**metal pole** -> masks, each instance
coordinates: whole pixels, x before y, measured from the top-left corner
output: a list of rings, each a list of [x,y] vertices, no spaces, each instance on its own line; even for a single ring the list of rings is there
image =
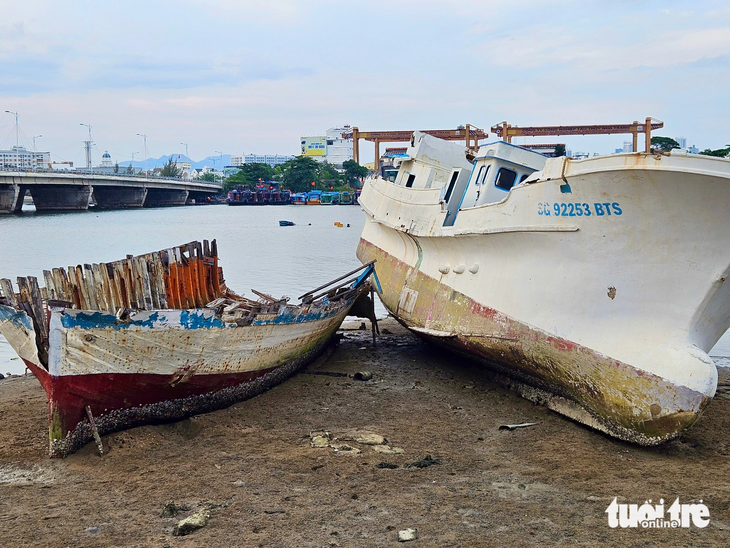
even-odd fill
[[[651,126],[652,118],[647,116],[645,126],[645,152],[650,154],[651,150]]]

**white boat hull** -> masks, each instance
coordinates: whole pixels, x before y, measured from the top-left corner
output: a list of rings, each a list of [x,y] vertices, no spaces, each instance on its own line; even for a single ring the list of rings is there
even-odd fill
[[[716,391],[717,371],[707,353],[730,325],[730,171],[725,160],[638,155],[608,157],[580,162],[558,159],[546,167],[538,181],[513,188],[502,202],[459,211],[453,227],[443,227],[444,209],[438,201],[438,190],[405,188],[377,178],[367,181],[360,201],[368,217],[357,254],[364,263],[376,258],[384,305],[403,322],[428,337],[481,358],[541,391],[534,399],[557,398],[552,405],[565,414],[618,437],[643,444],[656,444],[672,437],[695,422]]]

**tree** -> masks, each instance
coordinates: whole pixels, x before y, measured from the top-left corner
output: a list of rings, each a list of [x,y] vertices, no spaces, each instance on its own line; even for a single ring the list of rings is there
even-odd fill
[[[215,182],[216,181],[216,177],[213,173],[209,172],[204,174],[199,178],[199,180],[211,182]]]
[[[359,182],[360,178],[367,176],[368,173],[368,169],[362,166],[357,162],[353,160],[346,160],[343,164],[343,169],[345,170],[346,180],[347,184],[352,185],[355,183]]]
[[[134,170],[132,165],[130,164],[131,165],[127,166],[126,173],[129,174],[134,174]]]
[[[238,169],[237,173],[228,178],[225,186],[225,190],[229,190],[238,185],[255,185],[259,180],[266,181],[272,180],[274,176],[274,169],[267,164],[261,163],[245,164]]]
[[[730,145],[728,148],[712,150],[710,149],[705,149],[698,154],[705,155],[725,158],[730,157]]]
[[[293,159],[286,162],[282,167],[282,181],[286,187],[295,192],[300,192],[309,190],[312,182],[318,180],[319,170],[318,163],[310,157],[304,156],[298,156]]]
[[[327,190],[331,188],[343,186],[343,175],[331,165],[327,163],[322,163],[318,165],[317,180],[322,188],[322,189]]]
[[[160,176],[164,177],[175,178],[180,178],[182,174],[182,171],[173,160],[171,155],[163,166],[160,172]]]
[[[119,166],[118,162],[116,162],[114,168],[114,172],[115,174],[119,173]]]
[[[555,148],[554,155],[556,157],[561,157],[566,155],[566,149],[564,144],[557,144]]]
[[[681,148],[678,142],[672,138],[659,136],[651,137],[651,143],[652,147],[666,152],[670,151],[673,149],[677,149]]]

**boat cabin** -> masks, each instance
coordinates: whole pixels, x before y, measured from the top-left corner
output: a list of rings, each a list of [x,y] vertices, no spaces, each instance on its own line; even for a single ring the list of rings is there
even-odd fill
[[[461,144],[442,140],[420,132],[414,132],[407,156],[403,161],[393,183],[407,188],[420,189],[441,188],[441,201],[447,212],[443,226],[452,226],[460,210],[500,202],[506,198],[511,188],[521,183],[533,173],[543,168],[547,158],[543,155],[524,148],[501,141],[482,145],[473,161],[467,159],[465,147]]]

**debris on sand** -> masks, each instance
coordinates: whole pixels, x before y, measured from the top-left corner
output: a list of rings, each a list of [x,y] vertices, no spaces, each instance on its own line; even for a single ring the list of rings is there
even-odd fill
[[[539,423],[522,423],[520,424],[511,424],[503,425],[499,426],[499,430],[507,430],[512,431],[521,428],[525,428],[537,425]]]
[[[432,455],[428,455],[422,459],[409,464],[406,464],[405,467],[427,468],[433,465],[437,465],[441,464],[440,459],[434,459],[430,456]]]
[[[399,447],[391,447],[387,445],[378,445],[372,447],[373,451],[384,454],[402,454],[406,451]]]
[[[367,371],[360,371],[355,373],[354,373],[352,377],[354,380],[365,381],[371,380],[373,376],[371,372]]]
[[[334,450],[336,452],[342,454],[349,454],[353,455],[361,453],[361,450],[346,444],[332,444],[330,445]]]
[[[327,431],[321,432],[311,432],[309,438],[310,436],[311,441],[310,443],[312,447],[321,448],[329,447],[332,437],[331,433]]]
[[[387,440],[382,436],[377,434],[362,432],[354,435],[352,439],[356,442],[361,444],[375,446],[381,445],[385,444]]]
[[[176,524],[173,530],[173,536],[185,536],[205,526],[210,516],[208,512],[204,510],[197,511]]]
[[[398,532],[398,542],[405,542],[418,539],[418,537],[416,529],[409,528],[409,529],[402,530]]]
[[[382,462],[378,464],[377,463],[376,468],[385,469],[395,469],[399,468],[399,465],[393,463],[383,462]]]

